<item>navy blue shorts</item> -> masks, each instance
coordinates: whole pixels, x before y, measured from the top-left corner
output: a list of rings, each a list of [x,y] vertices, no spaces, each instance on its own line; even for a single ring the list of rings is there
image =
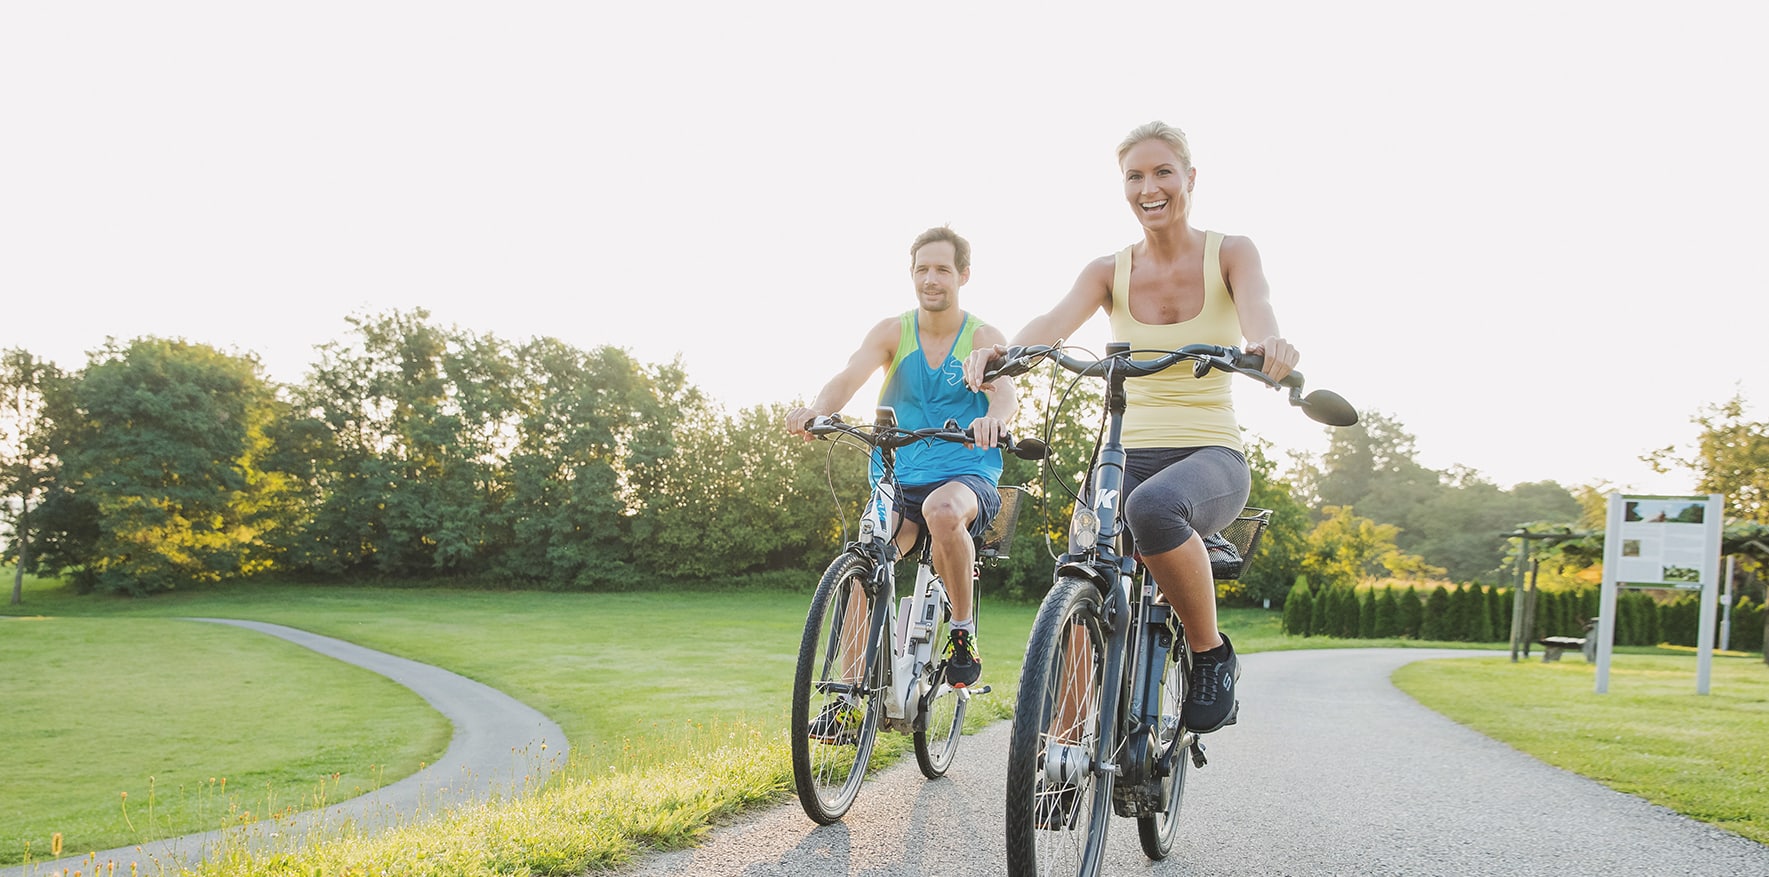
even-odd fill
[[[1000,511],[1001,499],[996,484],[979,475],[961,475],[938,482],[915,485],[899,485],[898,511],[904,518],[917,524],[925,532],[926,526],[921,507],[927,496],[944,484],[955,481],[965,484],[978,498],[978,513],[968,529],[972,537],[981,537],[993,519]]]

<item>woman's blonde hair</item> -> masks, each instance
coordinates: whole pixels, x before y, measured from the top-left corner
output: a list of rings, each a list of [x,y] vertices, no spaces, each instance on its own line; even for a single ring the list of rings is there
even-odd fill
[[[1191,155],[1187,138],[1183,131],[1160,121],[1151,121],[1132,130],[1120,144],[1117,150],[1118,162],[1122,165],[1128,152],[1137,144],[1146,140],[1157,139],[1163,141],[1173,149],[1183,166],[1187,168],[1191,167]]]

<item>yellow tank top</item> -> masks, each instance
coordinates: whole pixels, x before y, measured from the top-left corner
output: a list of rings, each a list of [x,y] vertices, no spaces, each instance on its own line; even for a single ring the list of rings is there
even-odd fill
[[[1244,451],[1232,401],[1231,374],[1214,371],[1202,379],[1193,377],[1191,369],[1182,363],[1155,376],[1132,378],[1126,382],[1127,405],[1122,442],[1129,448],[1176,448],[1218,446]],[[1110,319],[1113,339],[1129,343],[1133,350],[1171,350],[1194,342],[1237,346],[1241,341],[1241,331],[1235,306],[1222,272],[1219,258],[1222,234],[1207,231],[1203,268],[1205,293],[1202,311],[1194,318],[1179,323],[1156,325],[1142,323],[1132,316],[1129,304],[1129,280],[1133,245],[1117,253]],[[1135,354],[1138,359],[1152,358],[1152,354]]]

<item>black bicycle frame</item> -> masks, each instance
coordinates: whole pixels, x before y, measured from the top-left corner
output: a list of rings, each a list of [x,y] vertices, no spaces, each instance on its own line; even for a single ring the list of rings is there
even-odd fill
[[[1116,733],[1100,733],[1094,758],[1097,769],[1115,773],[1119,782],[1132,785],[1172,772],[1167,767],[1183,735],[1176,735],[1172,746],[1158,755],[1150,750],[1152,705],[1158,703],[1167,657],[1177,638],[1152,635],[1157,630],[1171,630],[1171,609],[1151,603],[1152,578],[1144,574],[1139,582],[1137,561],[1118,550],[1126,541],[1120,512],[1127,454],[1122,445],[1123,416],[1127,406],[1124,384],[1128,376],[1121,363],[1130,346],[1113,341],[1104,360],[1106,435],[1084,499],[1099,521],[1098,535],[1091,547],[1075,546],[1058,558],[1057,574],[1084,577],[1100,588],[1103,602],[1102,624],[1107,634],[1099,721],[1113,723]],[[1125,661],[1134,649],[1141,672],[1127,680]],[[1113,750],[1123,745],[1126,757],[1119,758]],[[1134,587],[1143,589],[1134,596],[1137,611],[1132,610]],[[1128,689],[1129,703],[1121,700]]]

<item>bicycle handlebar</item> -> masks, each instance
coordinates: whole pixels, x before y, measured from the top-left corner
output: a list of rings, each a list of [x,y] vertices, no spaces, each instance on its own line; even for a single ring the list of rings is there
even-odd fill
[[[925,440],[939,440],[969,445],[976,443],[970,428],[959,428],[955,421],[949,420],[943,427],[932,427],[912,430],[884,424],[850,425],[838,414],[815,417],[805,423],[806,431],[817,438],[826,438],[831,435],[849,435],[874,447],[897,449]],[[1022,459],[1034,461],[1044,459],[1049,447],[1041,440],[1034,438],[1014,439],[1011,434],[1003,432],[996,442],[1000,448]]]
[[[1331,426],[1350,426],[1358,422],[1357,412],[1346,400],[1331,391],[1316,390],[1303,397],[1304,377],[1294,370],[1279,382],[1261,371],[1265,357],[1230,346],[1194,344],[1164,352],[1152,359],[1140,360],[1132,358],[1134,353],[1151,351],[1127,350],[1094,360],[1078,359],[1051,345],[1012,346],[1006,349],[998,365],[986,371],[984,381],[1024,374],[1047,358],[1074,374],[1106,377],[1109,372],[1116,372],[1126,377],[1140,377],[1154,375],[1183,361],[1194,362],[1194,377],[1202,377],[1214,369],[1245,375],[1274,388],[1289,388],[1289,403],[1300,408],[1312,419]]]

